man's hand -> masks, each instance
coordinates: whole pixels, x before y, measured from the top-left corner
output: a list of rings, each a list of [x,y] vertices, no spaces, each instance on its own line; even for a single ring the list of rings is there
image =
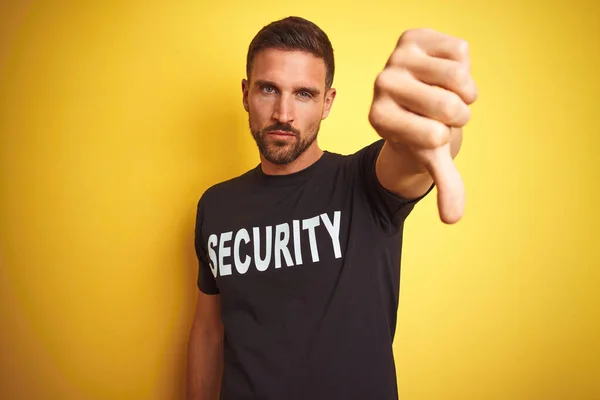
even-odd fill
[[[438,206],[441,219],[446,223],[455,223],[461,218],[464,210],[464,185],[453,161],[456,151],[450,144],[460,142],[463,127],[470,119],[469,105],[477,99],[477,88],[470,74],[470,63],[468,46],[466,41],[428,29],[414,29],[402,34],[384,69],[378,76],[375,83],[374,97],[369,115],[369,121],[380,136],[385,139],[391,148],[413,160],[412,171],[418,173],[429,173],[438,190]]]

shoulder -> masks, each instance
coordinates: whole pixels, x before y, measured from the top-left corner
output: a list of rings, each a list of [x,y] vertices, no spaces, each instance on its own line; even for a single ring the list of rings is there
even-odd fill
[[[385,141],[384,139],[379,139],[365,145],[349,156],[350,158],[359,160],[372,159],[376,159],[384,145]]]
[[[341,162],[349,162],[363,160],[367,158],[376,158],[379,153],[383,147],[385,140],[383,139],[377,139],[369,143],[363,145],[359,148],[353,152],[348,154],[343,154],[332,152],[328,152],[333,158]]]
[[[381,151],[385,142],[385,139],[378,139],[361,146],[358,150],[348,154],[342,154],[330,152],[331,158],[341,167],[353,176],[363,177],[374,169],[377,158]]]
[[[336,162],[341,165],[345,165],[349,164],[353,162],[360,162],[366,160],[372,159],[376,159],[378,155],[383,147],[385,140],[383,139],[377,139],[369,143],[364,144],[356,150],[351,153],[344,154],[329,150],[326,151],[327,155],[331,161]]]
[[[206,204],[218,204],[224,197],[228,197],[240,195],[247,193],[248,189],[254,185],[256,168],[253,168],[240,175],[231,178],[211,185],[199,196],[198,203],[199,207]]]

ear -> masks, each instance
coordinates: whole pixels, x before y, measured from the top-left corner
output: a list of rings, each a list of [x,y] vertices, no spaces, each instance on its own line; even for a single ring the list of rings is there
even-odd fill
[[[242,79],[242,85],[243,101],[243,105],[246,112],[249,112],[248,99],[249,83],[247,79]]]
[[[325,101],[323,110],[322,115],[322,119],[324,119],[328,116],[332,106],[337,93],[335,88],[331,88],[326,91],[325,97]]]

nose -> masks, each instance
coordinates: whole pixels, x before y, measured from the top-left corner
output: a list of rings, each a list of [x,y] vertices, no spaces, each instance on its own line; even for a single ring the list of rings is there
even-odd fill
[[[286,95],[281,95],[275,105],[273,115],[273,119],[274,119],[281,123],[291,123],[293,120],[293,109],[294,107],[293,103],[293,99]]]

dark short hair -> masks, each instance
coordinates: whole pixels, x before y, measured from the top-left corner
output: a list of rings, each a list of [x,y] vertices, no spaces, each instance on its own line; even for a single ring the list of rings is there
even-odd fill
[[[333,49],[330,40],[323,30],[314,23],[301,17],[291,16],[270,23],[262,28],[256,35],[250,43],[247,55],[246,68],[247,79],[250,79],[254,58],[259,51],[269,48],[293,51],[304,51],[310,53],[319,58],[323,59],[326,67],[326,87],[330,88],[333,83],[335,68]]]

